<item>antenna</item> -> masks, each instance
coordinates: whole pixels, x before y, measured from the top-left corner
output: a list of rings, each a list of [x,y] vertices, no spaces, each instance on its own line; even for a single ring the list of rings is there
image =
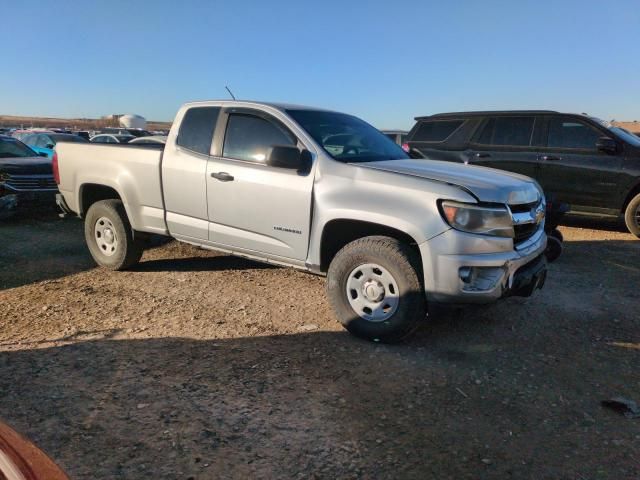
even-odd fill
[[[225,88],[233,99],[235,102],[236,98],[232,92],[227,85],[226,87],[225,85]]]

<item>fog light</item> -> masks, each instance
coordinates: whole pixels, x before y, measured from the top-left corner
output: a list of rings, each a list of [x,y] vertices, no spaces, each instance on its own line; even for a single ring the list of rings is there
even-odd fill
[[[462,281],[468,284],[471,280],[472,272],[472,268],[470,267],[461,267],[459,270],[459,276]]]

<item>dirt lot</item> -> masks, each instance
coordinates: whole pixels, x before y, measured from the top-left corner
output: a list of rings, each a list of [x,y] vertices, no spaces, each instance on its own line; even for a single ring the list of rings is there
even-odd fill
[[[392,346],[366,343],[347,335],[334,321],[324,296],[324,279],[287,269],[273,268],[174,243],[148,251],[135,271],[116,273],[95,269],[84,247],[81,222],[48,217],[0,224],[0,417],[36,442],[76,479],[275,478],[636,479],[640,477],[640,419],[631,420],[600,406],[600,400],[619,395],[640,400],[640,242],[620,231],[564,227],[566,251],[551,268],[546,288],[529,299],[513,298],[488,307],[459,311],[437,310],[410,343]]]

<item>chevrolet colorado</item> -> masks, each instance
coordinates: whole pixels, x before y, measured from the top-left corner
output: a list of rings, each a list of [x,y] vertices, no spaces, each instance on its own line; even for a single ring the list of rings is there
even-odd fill
[[[535,181],[527,177],[482,167],[435,161],[412,160],[399,146],[364,121],[346,114],[300,106],[238,101],[210,101],[185,104],[178,112],[165,146],[59,144],[52,163],[59,188],[58,204],[64,211],[84,217],[86,243],[97,264],[115,270],[130,268],[141,258],[145,234],[167,235],[184,242],[240,256],[326,275],[328,296],[338,319],[352,334],[376,341],[394,342],[408,336],[426,316],[427,302],[486,303],[511,295],[528,296],[543,285],[546,274],[543,194]]]

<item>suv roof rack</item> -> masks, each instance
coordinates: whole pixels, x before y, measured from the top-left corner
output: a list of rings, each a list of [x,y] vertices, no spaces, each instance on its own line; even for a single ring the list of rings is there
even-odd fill
[[[415,117],[415,120],[440,117],[444,118],[453,117],[481,116],[488,115],[501,115],[524,114],[556,114],[560,112],[549,110],[495,110],[493,111],[477,111],[455,112],[438,113],[431,115]]]

